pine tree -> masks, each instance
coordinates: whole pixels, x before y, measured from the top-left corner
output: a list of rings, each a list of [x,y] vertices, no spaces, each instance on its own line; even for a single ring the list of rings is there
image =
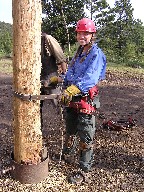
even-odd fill
[[[117,55],[122,58],[126,52],[127,45],[131,42],[133,33],[132,33],[134,17],[133,19],[133,9],[130,0],[116,0],[115,2],[115,6],[113,10],[115,15],[115,20],[113,24],[113,28],[114,32],[113,35],[113,39],[116,40],[117,38],[117,43],[115,48],[116,50]]]
[[[132,40],[135,45],[136,59],[136,60],[141,63],[143,62],[144,64],[144,26],[143,26],[141,21],[139,20],[135,20],[137,21],[134,21],[133,29],[133,33]]]
[[[75,36],[74,29],[77,21],[83,17],[84,17],[84,8],[83,3],[85,2],[81,0],[75,1],[77,0],[55,0],[51,1],[46,2],[48,3],[43,3],[43,12],[45,15],[44,19],[43,17],[43,22],[42,27],[43,31],[53,36],[63,45],[67,44],[67,39],[65,26],[63,16],[62,11],[62,9],[66,20],[67,26],[69,28],[70,38],[71,43],[74,43],[75,41]],[[62,1],[62,5],[61,3]],[[63,8],[62,6],[63,4]]]
[[[89,12],[90,12],[91,18],[95,23],[98,29],[99,28],[104,27],[109,20],[110,18],[109,19],[110,13],[110,7],[106,0],[87,0],[87,2],[86,7]]]

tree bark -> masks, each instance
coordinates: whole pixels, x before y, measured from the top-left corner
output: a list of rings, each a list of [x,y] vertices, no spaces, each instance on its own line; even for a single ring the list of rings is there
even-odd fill
[[[41,49],[41,17],[42,11],[41,4],[41,0],[13,0],[13,62],[13,87],[14,91],[24,94],[36,95],[40,95],[40,83],[41,61],[40,53]],[[41,160],[40,154],[42,149],[42,136],[40,118],[40,101],[25,101],[18,98],[14,96],[13,105],[13,117],[14,147],[14,160],[19,163],[28,163],[36,164],[40,162]]]

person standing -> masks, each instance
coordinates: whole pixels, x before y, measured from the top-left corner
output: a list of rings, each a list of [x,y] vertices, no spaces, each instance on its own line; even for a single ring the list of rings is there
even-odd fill
[[[79,150],[80,154],[79,161],[79,166],[80,170],[69,177],[69,182],[76,184],[85,180],[85,174],[91,170],[93,159],[93,141],[95,133],[95,117],[93,114],[96,110],[98,103],[99,105],[98,96],[98,81],[105,79],[106,65],[106,57],[101,49],[96,45],[95,40],[96,28],[94,23],[91,19],[83,18],[77,22],[76,29],[76,37],[79,44],[78,50],[72,59],[68,67],[68,70],[63,80],[64,85],[67,87],[63,92],[61,99],[61,101],[66,107],[66,113],[65,117],[66,127],[66,136],[63,151],[63,159],[66,159],[67,155],[70,154],[73,149],[73,145],[75,136],[78,136],[80,140],[79,145]]]
[[[66,72],[67,64],[66,62],[66,59],[64,55],[64,53],[60,45],[56,39],[52,36],[45,33],[42,33],[41,36],[41,61],[42,65],[41,72],[41,76],[40,78],[42,87],[41,90],[41,95],[56,94],[60,94],[60,87],[58,87],[56,86],[57,82],[57,78],[55,78],[60,72],[63,76]],[[44,102],[42,99],[40,105],[41,121],[41,125],[43,128],[43,119],[42,110]],[[53,104],[57,105],[57,100],[55,99],[51,102],[53,102]],[[59,73],[58,71],[59,69]],[[55,83],[52,83],[53,82]],[[50,85],[52,86],[49,86]]]

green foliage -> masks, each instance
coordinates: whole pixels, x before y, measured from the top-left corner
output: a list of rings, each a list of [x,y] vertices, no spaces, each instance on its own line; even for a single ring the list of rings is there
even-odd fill
[[[114,8],[110,9],[108,5],[107,19],[108,18],[106,22],[102,26],[102,27],[98,29],[98,33],[97,34],[100,41],[99,46],[103,48],[107,57],[108,61],[116,62],[121,63],[128,63],[128,65],[135,62],[136,63],[142,65],[144,62],[144,25],[143,27],[141,21],[136,21],[133,17],[133,9],[131,5],[130,0],[116,0]],[[100,19],[102,18],[97,18]]]
[[[133,33],[132,40],[135,44],[135,49],[136,57],[140,62],[144,62],[144,27],[141,22],[142,21],[138,20],[134,22],[133,29]]]
[[[52,1],[48,1],[47,3],[43,3],[43,13],[47,16],[43,18],[42,29],[45,32],[55,37],[61,44],[63,47],[66,43],[67,45],[68,40],[66,28],[67,27],[69,31],[70,41],[72,44],[75,43],[75,26],[76,22],[84,16],[84,7],[83,5],[84,1],[77,0],[79,1],[71,0],[56,0]],[[66,21],[66,23],[64,22],[64,18]],[[63,16],[64,13],[64,17]]]
[[[1,43],[0,48],[1,52],[8,54],[10,54],[12,50],[12,42],[11,33],[10,35],[7,31],[3,31],[5,32],[1,34],[0,37],[0,41]]]
[[[111,14],[111,10],[109,5],[106,0],[92,0],[90,1],[88,0],[86,6],[86,7],[89,11],[90,13],[91,11],[91,17],[95,23],[97,27],[97,29],[101,28],[105,28],[103,27],[106,26],[108,22],[113,20],[114,18],[115,17]]]
[[[7,55],[11,54],[12,50],[12,28],[11,24],[6,23],[4,22],[0,22],[0,55]]]
[[[144,65],[144,27],[142,21],[133,19],[133,9],[130,0],[116,0],[113,8],[110,7],[106,0],[54,0],[52,1],[48,0],[47,3],[42,2],[43,8],[43,13],[45,16],[43,17],[42,28],[43,31],[55,37],[60,43],[64,49],[66,56],[72,57],[74,54],[78,46],[76,42],[75,34],[75,30],[76,22],[80,19],[84,17],[89,17],[91,16],[97,27],[97,36],[96,41],[103,50],[107,57],[108,62],[123,63],[127,63],[128,66],[139,65],[143,67]],[[12,50],[12,25],[4,22],[0,22],[0,55],[7,55],[11,54]],[[84,6],[88,9],[91,14],[84,13]],[[68,47],[68,43],[70,39],[71,49],[69,53]],[[68,37],[68,32],[69,34],[69,40]]]
[[[125,49],[131,41],[132,39],[132,29],[131,31],[133,24],[133,9],[131,5],[130,0],[116,0],[114,9],[113,10],[116,16],[117,20],[113,22],[114,26],[113,28],[115,33],[113,34],[113,38],[116,39],[117,39],[117,43],[116,47],[115,47],[119,56],[122,57],[124,53]]]
[[[65,54],[68,59],[68,57],[72,58],[76,52],[77,48],[78,48],[78,44],[76,43],[72,45],[71,44],[70,54],[67,46],[65,46],[64,51],[65,49]]]

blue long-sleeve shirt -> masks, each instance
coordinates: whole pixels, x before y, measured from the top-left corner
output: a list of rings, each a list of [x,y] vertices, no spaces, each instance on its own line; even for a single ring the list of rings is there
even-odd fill
[[[76,59],[73,65],[68,67],[68,70],[65,77],[64,81],[66,85],[70,85],[72,84],[77,86],[83,94],[84,94],[88,93],[89,89],[95,86],[101,80],[105,78],[106,66],[106,58],[104,54],[100,48],[95,44],[94,43],[89,53],[83,62],[80,62],[81,58],[85,56],[86,53],[79,55]]]

